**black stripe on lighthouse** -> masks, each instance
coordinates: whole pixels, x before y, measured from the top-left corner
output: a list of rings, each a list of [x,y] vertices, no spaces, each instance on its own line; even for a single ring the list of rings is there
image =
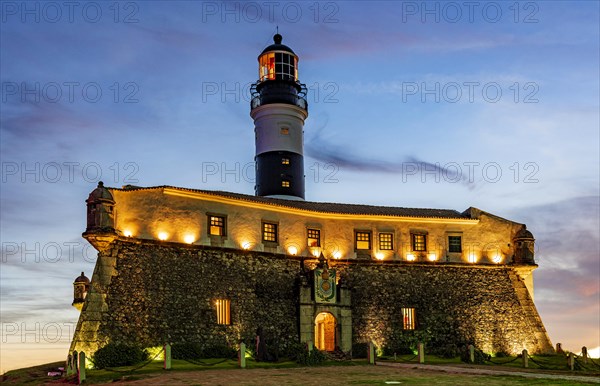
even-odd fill
[[[256,195],[261,196],[294,196],[304,199],[304,193],[305,189],[304,182],[304,165],[303,156],[294,152],[282,151],[272,151],[259,154],[255,157],[256,167]]]

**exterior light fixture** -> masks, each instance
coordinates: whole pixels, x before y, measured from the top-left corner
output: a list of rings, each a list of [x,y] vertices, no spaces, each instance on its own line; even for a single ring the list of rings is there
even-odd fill
[[[291,255],[295,256],[298,252],[298,248],[295,246],[289,246],[288,249],[288,253]]]
[[[410,253],[406,255],[406,260],[409,261],[415,261],[415,255],[411,253]]]
[[[159,232],[158,235],[158,239],[162,241],[163,241],[167,240],[169,235],[167,234],[169,233],[163,232]]]
[[[436,253],[430,253],[428,256],[429,261],[433,262],[437,260],[437,256]]]
[[[190,234],[184,236],[184,242],[188,244],[193,244],[195,240],[195,236]]]
[[[129,230],[125,230],[123,233],[124,236],[127,237],[132,237],[132,232]]]

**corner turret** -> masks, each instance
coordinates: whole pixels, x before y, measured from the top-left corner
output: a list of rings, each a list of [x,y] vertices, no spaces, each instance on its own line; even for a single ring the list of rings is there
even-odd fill
[[[87,224],[86,231],[82,234],[96,249],[101,250],[111,243],[117,235],[115,228],[114,209],[115,205],[115,201],[110,191],[104,185],[100,180],[96,189],[93,190],[86,201],[87,205]]]
[[[514,264],[521,265],[535,265],[534,254],[534,246],[535,240],[531,232],[526,229],[526,225],[523,226],[516,234],[513,240],[515,247],[515,254],[513,260]]]
[[[90,286],[90,280],[85,276],[83,270],[80,276],[76,278],[73,284],[74,290],[74,298],[72,304],[72,306],[76,308],[81,311]]]

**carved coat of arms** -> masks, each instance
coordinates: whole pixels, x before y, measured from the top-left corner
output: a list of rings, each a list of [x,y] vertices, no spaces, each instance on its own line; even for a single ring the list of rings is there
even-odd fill
[[[315,301],[318,303],[336,303],[336,274],[335,270],[325,267],[323,268],[318,268],[314,270],[314,283]]]

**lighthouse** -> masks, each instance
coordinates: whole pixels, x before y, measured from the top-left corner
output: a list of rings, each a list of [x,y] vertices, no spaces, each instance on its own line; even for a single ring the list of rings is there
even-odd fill
[[[304,200],[305,194],[303,148],[303,132],[304,122],[308,115],[308,107],[306,99],[306,86],[298,81],[298,57],[292,49],[282,43],[282,36],[277,33],[273,38],[274,44],[266,47],[258,57],[259,67],[259,80],[251,86],[252,97],[250,114],[254,121],[256,152],[255,158],[256,170],[255,195],[260,196],[293,200]]]

